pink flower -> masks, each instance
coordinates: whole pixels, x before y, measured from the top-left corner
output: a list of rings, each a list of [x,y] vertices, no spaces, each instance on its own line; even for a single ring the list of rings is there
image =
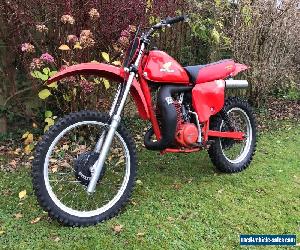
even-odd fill
[[[42,24],[38,25],[36,25],[36,30],[41,33],[46,32],[44,33],[48,32],[49,29],[44,25]]]
[[[54,63],[54,59],[53,56],[48,53],[45,53],[41,55],[40,59],[44,61],[44,62],[53,63]]]
[[[89,11],[89,15],[91,19],[91,20],[95,21],[95,20],[99,19],[100,15],[97,9],[93,8]]]
[[[35,48],[32,44],[28,43],[23,43],[21,46],[21,50],[22,52],[33,53],[35,52]]]
[[[75,35],[68,35],[67,40],[68,43],[76,43],[78,41],[78,37]]]
[[[119,42],[122,47],[127,47],[129,45],[129,41],[128,37],[122,36],[119,38]]]
[[[93,91],[94,87],[94,85],[90,82],[86,80],[81,80],[79,83],[82,88],[84,93],[87,94],[91,93]]]
[[[39,58],[33,58],[33,59],[30,65],[30,68],[33,72],[33,70],[37,70],[41,69],[44,65],[43,61]]]
[[[94,46],[95,42],[93,35],[93,33],[89,30],[82,30],[80,36],[80,46],[81,44],[83,48],[86,48]]]
[[[128,30],[133,33],[135,33],[137,29],[136,26],[132,25],[129,25]]]
[[[65,24],[69,24],[73,25],[75,23],[75,19],[70,15],[63,15],[61,18],[61,22],[63,22]]]
[[[121,32],[121,36],[124,37],[130,37],[130,32],[128,30],[124,30]]]
[[[77,79],[73,76],[69,76],[71,77],[66,77],[60,80],[61,83],[71,85],[75,85],[77,83]]]

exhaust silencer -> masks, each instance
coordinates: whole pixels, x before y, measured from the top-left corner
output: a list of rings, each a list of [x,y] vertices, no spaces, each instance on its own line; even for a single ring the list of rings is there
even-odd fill
[[[225,80],[225,82],[226,88],[230,89],[241,88],[248,88],[249,86],[248,81],[246,80]]]

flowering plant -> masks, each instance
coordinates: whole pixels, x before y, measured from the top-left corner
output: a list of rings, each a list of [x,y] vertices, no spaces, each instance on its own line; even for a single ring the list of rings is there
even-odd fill
[[[57,50],[61,52],[57,58],[48,52],[44,52],[38,57],[33,56],[36,52],[35,46],[27,42],[21,45],[21,51],[28,60],[32,57],[29,66],[30,74],[36,81],[40,89],[37,96],[46,103],[47,109],[52,109],[51,113],[61,114],[88,108],[93,109],[103,106],[108,106],[109,99],[106,92],[110,91],[111,83],[106,79],[95,76],[88,77],[82,76],[72,76],[61,80],[60,83],[55,82],[49,85],[45,84],[47,80],[58,72],[72,65],[76,64],[83,59],[97,63],[99,59],[120,67],[123,54],[129,43],[130,37],[136,30],[135,26],[131,25],[121,32],[121,36],[109,52],[101,52],[99,58],[92,58],[95,54],[95,46],[96,42],[93,32],[89,29],[81,30],[79,36],[72,34],[68,34],[68,28],[64,37],[64,42],[58,46]],[[60,20],[66,25],[72,25],[77,21],[70,15],[63,15]],[[54,124],[54,118],[46,116],[45,119],[45,131]],[[94,8],[89,11],[90,18],[94,20],[98,17],[99,12]],[[52,32],[49,28],[44,25],[43,28],[39,27],[38,33],[41,30]]]

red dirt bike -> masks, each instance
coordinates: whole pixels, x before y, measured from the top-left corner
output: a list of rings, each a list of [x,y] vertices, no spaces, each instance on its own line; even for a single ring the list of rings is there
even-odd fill
[[[225,89],[234,88],[244,88],[248,86],[248,82],[244,80],[232,80],[240,71],[247,70],[247,66],[236,63],[232,60],[224,60],[211,64],[183,67],[165,52],[157,50],[148,50],[151,37],[158,30],[186,20],[185,16],[164,19],[141,35],[137,30],[124,64],[121,68],[101,63],[85,63],[69,67],[49,79],[49,84],[74,75],[96,75],[118,83],[118,90],[108,114],[91,111],[72,113],[59,120],[43,137],[36,149],[32,173],[34,190],[40,204],[49,215],[67,226],[83,226],[92,225],[115,216],[129,199],[135,183],[137,164],[137,160],[135,143],[127,130],[121,122],[121,114],[129,94],[131,94],[136,104],[140,118],[150,121],[152,125],[143,138],[145,147],[150,150],[156,150],[162,153],[194,153],[206,148],[214,165],[221,171],[230,173],[242,171],[249,166],[255,151],[256,141],[256,131],[255,120],[251,108],[247,102],[239,98],[230,98],[225,101]],[[153,92],[157,93],[154,106],[152,99]]]

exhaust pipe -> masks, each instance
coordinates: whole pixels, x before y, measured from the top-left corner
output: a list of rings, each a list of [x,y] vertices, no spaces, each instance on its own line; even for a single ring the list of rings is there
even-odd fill
[[[249,86],[248,81],[246,80],[225,80],[225,84],[226,88],[230,89],[241,88],[248,88]]]
[[[144,137],[144,143],[146,148],[150,150],[163,150],[171,146],[174,142],[177,124],[177,114],[175,106],[173,103],[172,94],[180,92],[191,91],[192,87],[186,86],[165,85],[161,87],[159,91],[158,96],[157,104],[160,111],[161,117],[161,139],[158,141],[152,141],[151,138],[154,133],[152,128],[147,131]]]

